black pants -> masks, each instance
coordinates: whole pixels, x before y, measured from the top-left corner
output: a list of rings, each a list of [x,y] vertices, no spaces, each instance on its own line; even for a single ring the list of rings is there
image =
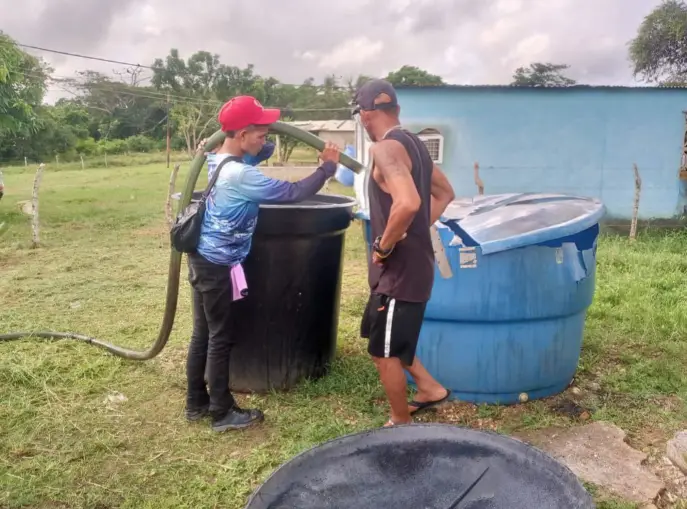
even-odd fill
[[[188,256],[189,264],[189,278],[192,288],[193,312],[193,330],[187,356],[187,407],[195,410],[208,404],[210,412],[214,418],[221,418],[236,404],[229,390],[229,367],[230,353],[235,340],[230,333],[231,327],[232,285],[229,267],[212,263],[197,253]],[[207,389],[205,383],[206,367],[208,380]]]

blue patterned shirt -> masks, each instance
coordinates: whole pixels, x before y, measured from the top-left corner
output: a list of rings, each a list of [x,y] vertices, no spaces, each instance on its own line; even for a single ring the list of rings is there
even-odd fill
[[[326,162],[311,175],[295,183],[267,177],[257,167],[241,162],[230,161],[222,167],[215,185],[208,196],[197,252],[212,263],[230,266],[243,262],[250,251],[252,236],[256,228],[259,205],[265,203],[284,203],[301,201],[317,193],[336,169],[336,163]],[[208,159],[208,174],[211,179],[218,164],[229,154],[212,154]]]

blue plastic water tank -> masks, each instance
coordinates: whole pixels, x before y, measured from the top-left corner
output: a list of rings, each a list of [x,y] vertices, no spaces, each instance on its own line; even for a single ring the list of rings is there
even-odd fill
[[[445,280],[435,268],[435,280],[420,336],[417,354],[430,373],[440,382],[452,390],[454,398],[475,403],[516,404],[524,394],[530,400],[554,395],[567,387],[575,374],[581,350],[586,312],[592,302],[595,288],[596,248],[600,220],[606,212],[603,204],[595,199],[554,194],[506,194],[455,200],[448,208],[438,229],[453,275]],[[363,221],[366,240],[370,244],[369,222],[364,214],[358,214]]]

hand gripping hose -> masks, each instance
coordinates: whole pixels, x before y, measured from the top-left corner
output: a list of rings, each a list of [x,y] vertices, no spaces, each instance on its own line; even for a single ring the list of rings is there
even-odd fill
[[[165,309],[161,326],[156,340],[147,350],[141,351],[133,350],[115,345],[97,338],[91,337],[76,333],[44,331],[30,332],[16,332],[5,334],[0,334],[0,341],[16,340],[30,337],[49,339],[72,339],[100,347],[117,356],[131,360],[141,361],[153,359],[163,350],[167,343],[173,327],[178,299],[182,253],[171,248],[166,295]],[[324,148],[325,142],[318,137],[291,125],[279,121],[269,128],[277,134],[290,136],[320,151]],[[192,161],[184,190],[179,201],[178,210],[182,210],[189,204],[199,176],[206,159],[203,152],[198,152]],[[225,140],[224,132],[218,131],[211,136],[206,143],[205,150],[211,150],[221,144]],[[339,161],[345,166],[356,172],[360,172],[364,168],[359,162],[342,153]]]

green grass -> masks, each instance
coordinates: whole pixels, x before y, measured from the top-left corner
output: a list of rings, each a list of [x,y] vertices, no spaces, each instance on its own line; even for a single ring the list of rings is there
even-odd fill
[[[165,163],[167,159],[166,151],[154,151],[146,153],[136,153],[116,155],[85,155],[82,169],[82,163],[79,159],[67,161],[51,159],[44,162],[49,165],[52,172],[81,170],[85,169],[89,170],[101,168],[119,168],[133,166],[140,166]],[[308,147],[296,147],[290,157],[288,164],[302,165],[317,162],[317,153]],[[0,171],[7,171],[14,174],[27,172],[33,174],[38,164],[34,162],[30,162],[26,165],[17,162],[4,167],[0,167]],[[175,151],[170,154],[170,160],[172,164],[178,163],[183,165],[190,163],[190,156],[184,151]]]
[[[382,389],[357,333],[366,291],[366,270],[360,225],[355,224],[348,230],[337,358],[329,376],[288,393],[241,397],[243,403],[265,408],[267,419],[262,427],[242,433],[213,435],[206,423],[188,425],[183,418],[185,351],[191,328],[189,294],[184,272],[176,323],[168,347],[157,359],[143,363],[127,362],[80,343],[32,340],[0,344],[0,508],[69,508],[242,508],[249,493],[276,467],[299,452],[325,440],[383,424],[387,416]],[[42,248],[30,249],[30,223],[15,204],[30,197],[33,174],[20,168],[5,170],[6,195],[0,203],[0,298],[0,331],[46,329],[81,332],[140,349],[154,341],[162,315],[169,249],[163,210],[169,173],[163,164],[78,170],[46,171],[41,192]],[[687,257],[687,234],[642,233],[637,242],[605,235],[600,241],[597,295],[589,316],[577,383],[584,391],[573,399],[595,419],[610,420],[627,430],[634,446],[643,447],[649,438],[661,444],[687,421],[687,340]],[[560,403],[574,397],[568,395],[506,408],[456,404],[426,418],[506,432],[580,423],[581,417],[560,410]],[[596,494],[602,508],[634,507]]]

